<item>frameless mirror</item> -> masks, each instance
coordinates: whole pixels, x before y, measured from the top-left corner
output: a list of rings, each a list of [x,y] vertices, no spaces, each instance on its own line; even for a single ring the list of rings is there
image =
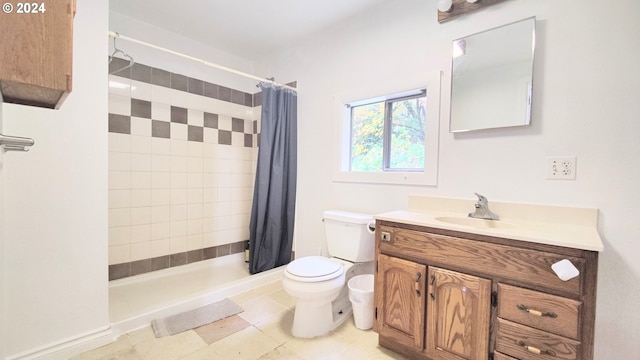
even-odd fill
[[[455,132],[526,125],[530,123],[534,53],[535,43],[535,18],[533,17],[455,40],[453,44],[450,131]]]

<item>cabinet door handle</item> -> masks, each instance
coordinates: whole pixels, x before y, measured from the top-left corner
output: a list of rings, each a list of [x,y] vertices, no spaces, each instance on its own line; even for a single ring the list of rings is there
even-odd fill
[[[528,345],[524,342],[522,340],[518,340],[517,344],[523,347],[528,351],[532,353],[540,355],[541,354],[543,355],[556,356],[555,352],[551,350],[542,350],[538,348]]]
[[[530,314],[535,316],[544,317],[557,318],[557,314],[556,314],[552,312],[543,312],[538,310],[532,309],[522,304],[517,304],[517,308]]]
[[[419,297],[421,296],[420,287],[420,285],[419,280],[420,280],[422,276],[421,272],[417,272],[416,278],[414,286],[416,292],[416,296]]]

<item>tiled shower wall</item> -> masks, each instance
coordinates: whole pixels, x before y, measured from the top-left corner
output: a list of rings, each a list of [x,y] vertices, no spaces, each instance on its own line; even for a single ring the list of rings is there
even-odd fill
[[[257,117],[254,113],[254,95],[140,64],[135,64],[132,68],[109,75],[109,276],[111,280],[244,251],[248,233],[257,149]],[[128,62],[115,58],[110,65],[110,71],[124,67]]]

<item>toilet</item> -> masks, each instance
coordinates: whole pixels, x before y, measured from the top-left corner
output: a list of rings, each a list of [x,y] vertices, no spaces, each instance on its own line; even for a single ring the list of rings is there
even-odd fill
[[[315,256],[302,257],[291,262],[284,270],[283,287],[287,293],[296,299],[295,311],[292,332],[293,336],[301,338],[310,338],[324,335],[342,324],[353,312],[348,296],[348,289],[346,285],[353,276],[373,273],[374,259],[374,220],[371,215],[335,210],[328,210],[323,213],[328,250],[331,257]]]

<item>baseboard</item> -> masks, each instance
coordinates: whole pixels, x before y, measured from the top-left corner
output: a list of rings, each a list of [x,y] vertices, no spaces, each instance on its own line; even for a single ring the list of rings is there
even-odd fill
[[[5,360],[66,360],[73,356],[89,350],[114,342],[119,334],[114,334],[110,325],[100,328],[58,341],[53,343],[12,355],[6,357]]]

